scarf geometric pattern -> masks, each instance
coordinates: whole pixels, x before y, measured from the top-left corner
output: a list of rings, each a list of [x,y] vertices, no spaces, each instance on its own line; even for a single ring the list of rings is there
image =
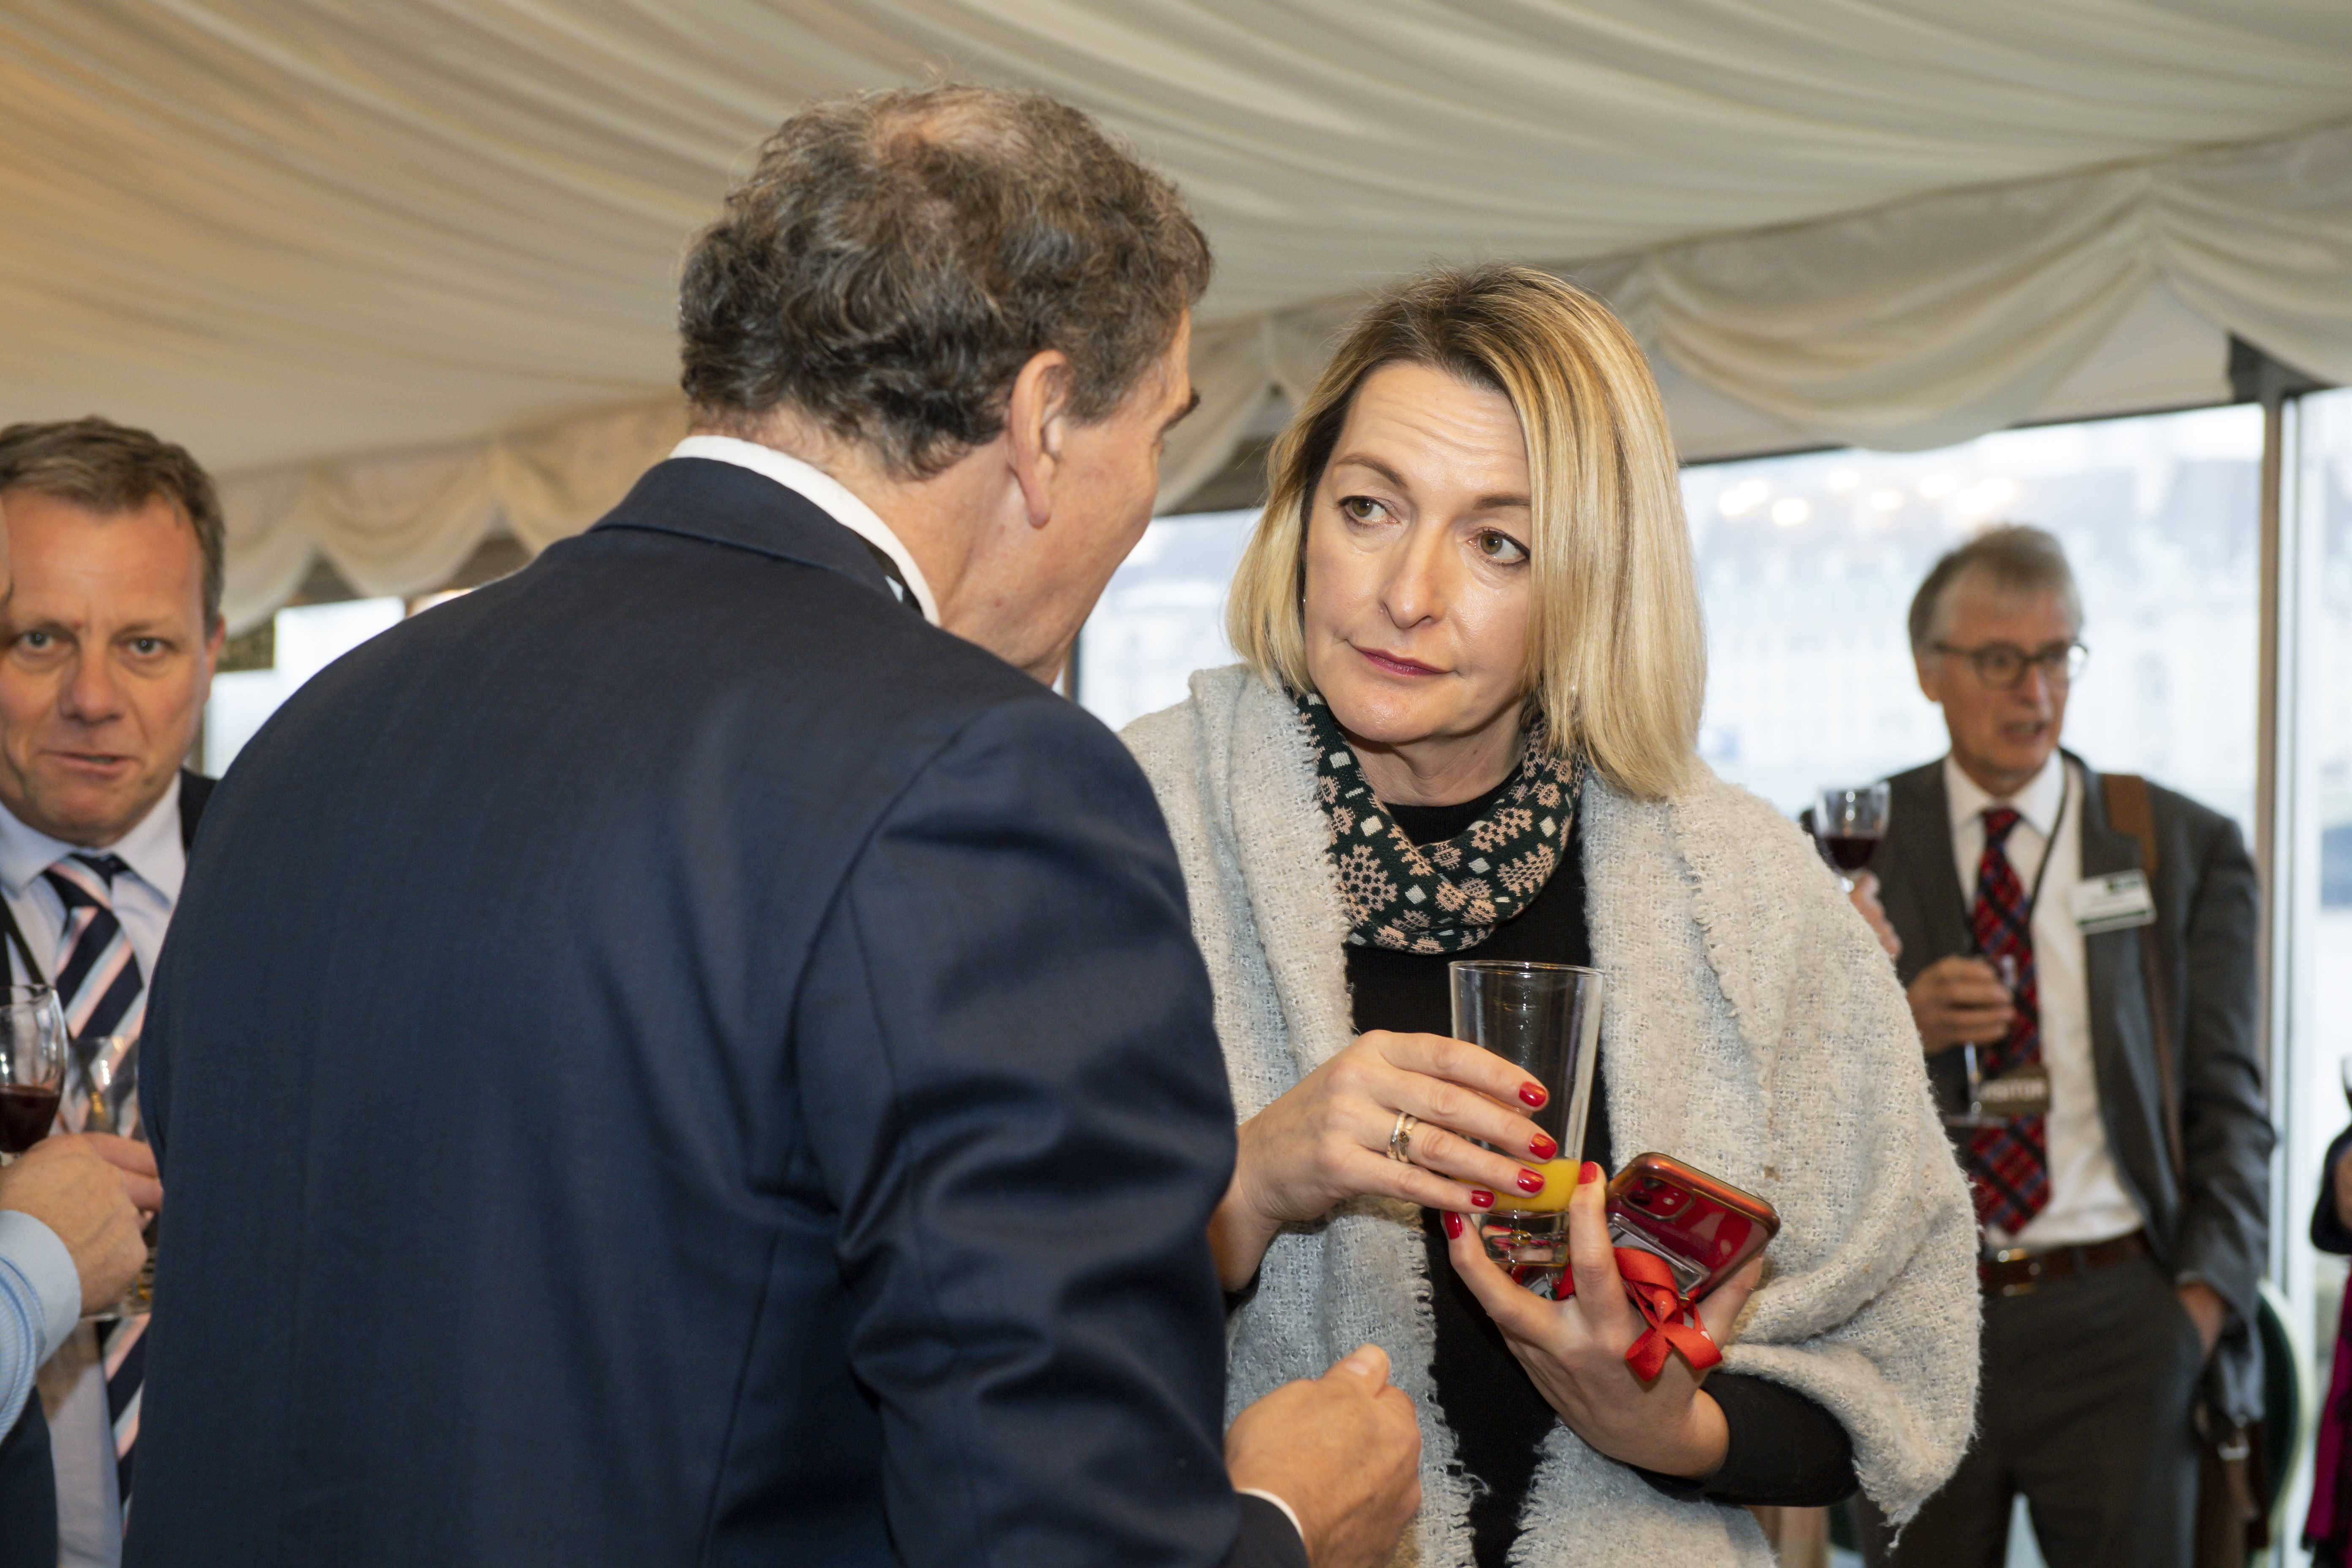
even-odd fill
[[[1586,769],[1582,755],[1565,762],[1546,752],[1541,721],[1527,731],[1518,774],[1490,814],[1449,840],[1416,846],[1393,821],[1364,777],[1349,744],[1318,695],[1310,693],[1295,698],[1317,750],[1317,795],[1334,829],[1328,847],[1350,923],[1348,942],[1422,953],[1455,952],[1476,946],[1536,897],[1557,866],[1580,793]]]

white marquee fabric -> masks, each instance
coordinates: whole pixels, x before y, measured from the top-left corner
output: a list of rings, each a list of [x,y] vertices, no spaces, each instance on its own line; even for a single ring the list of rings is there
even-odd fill
[[[1697,241],[1560,269],[1610,301],[1664,369],[1726,395],[1777,422],[1785,443],[1919,449],[1949,445],[2071,403],[2073,412],[2153,406],[2221,392],[2221,334],[2232,333],[2325,380],[2352,383],[2352,123],[2285,139],[2095,174],[1935,197],[1755,236]],[[1207,410],[1214,395],[1269,380],[1298,396],[1320,366],[1323,337],[1346,311],[1320,306],[1201,332],[1192,355]],[[2117,352],[2097,402],[2053,397],[2128,324],[2132,339],[2175,332],[2186,355],[2208,352],[2210,363],[2155,368]],[[1169,473],[1171,494],[1214,469],[1223,432],[1210,419]],[[2211,331],[2183,331],[2165,302],[2186,305]]]
[[[1164,499],[1220,465],[1273,384],[1297,388],[1356,290],[1433,259],[1507,256],[1561,265],[1610,296],[1654,351],[1686,448],[1727,450],[1804,442],[1934,445],[2031,415],[2214,395],[2226,331],[2329,379],[2352,379],[2352,5],[2331,0],[843,0],[780,5],[711,0],[11,0],[0,12],[0,94],[10,141],[0,189],[0,419],[101,412],[164,431],[231,474],[233,617],[257,619],[299,580],[315,549],[366,592],[430,588],[495,527],[536,545],[585,523],[675,433],[668,302],[679,249],[766,129],[808,97],[941,74],[1044,88],[1083,104],[1177,176],[1218,246],[1221,279],[1202,310],[1195,367],[1206,405],[1172,453]]]

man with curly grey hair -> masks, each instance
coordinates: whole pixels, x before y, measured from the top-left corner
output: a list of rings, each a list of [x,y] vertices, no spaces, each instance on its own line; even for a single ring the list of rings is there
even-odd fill
[[[1150,519],[1161,436],[1189,408],[1188,314],[1209,279],[1208,247],[1171,186],[1051,100],[947,86],[815,105],[788,121],[686,262],[680,315],[693,432],[606,520],[514,577],[415,619],[317,678],[240,756],[199,854],[255,875],[194,880],[150,1018],[150,1120],[173,1191],[130,1562],[310,1565],[751,1563],[1368,1565],[1385,1557],[1417,1501],[1415,1416],[1372,1346],[1223,1422],[1223,1307],[1204,1231],[1234,1167],[1233,1114],[1177,861],[1146,782],[1112,735],[1049,687],[1094,597]]]

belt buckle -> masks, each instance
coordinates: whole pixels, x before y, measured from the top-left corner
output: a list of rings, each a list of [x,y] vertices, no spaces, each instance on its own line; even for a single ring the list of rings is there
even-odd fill
[[[1991,1260],[1997,1265],[2023,1265],[2026,1274],[2025,1279],[2002,1283],[1999,1288],[2000,1297],[2008,1298],[2032,1292],[2036,1289],[2044,1268],[2043,1255],[2036,1249],[2021,1247],[1997,1250]]]

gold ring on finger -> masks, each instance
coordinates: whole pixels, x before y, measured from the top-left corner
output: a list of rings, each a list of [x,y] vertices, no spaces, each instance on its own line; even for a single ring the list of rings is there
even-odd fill
[[[1417,1125],[1416,1118],[1400,1110],[1388,1142],[1388,1151],[1390,1157],[1400,1162],[1411,1163],[1411,1140],[1412,1129]]]

